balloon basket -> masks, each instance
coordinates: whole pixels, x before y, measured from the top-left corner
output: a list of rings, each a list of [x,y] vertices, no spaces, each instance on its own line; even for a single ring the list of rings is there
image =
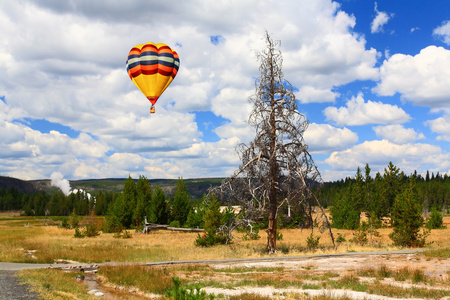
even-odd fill
[[[150,109],[150,113],[152,114],[155,113],[155,107],[152,105]]]

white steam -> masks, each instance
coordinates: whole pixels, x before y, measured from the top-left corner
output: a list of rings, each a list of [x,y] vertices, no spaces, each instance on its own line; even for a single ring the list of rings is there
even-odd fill
[[[63,174],[59,172],[53,172],[50,177],[51,181],[51,186],[59,187],[66,197],[67,196],[71,194],[71,193],[76,194],[79,192],[81,193],[85,193],[87,198],[90,199],[91,197],[90,193],[86,193],[83,189],[74,189],[72,190],[70,185],[69,180],[65,179],[64,178]]]
[[[59,172],[53,172],[50,177],[51,181],[51,186],[54,186],[60,188],[63,193],[67,196],[72,192],[71,189],[70,184],[68,180],[64,178],[63,174]]]

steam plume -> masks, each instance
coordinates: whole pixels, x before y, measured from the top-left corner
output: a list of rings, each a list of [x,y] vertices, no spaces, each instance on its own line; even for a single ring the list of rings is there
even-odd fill
[[[72,192],[71,189],[70,184],[68,180],[64,178],[63,174],[59,172],[53,172],[50,177],[51,181],[51,185],[56,187],[60,188],[63,193],[67,196]]]

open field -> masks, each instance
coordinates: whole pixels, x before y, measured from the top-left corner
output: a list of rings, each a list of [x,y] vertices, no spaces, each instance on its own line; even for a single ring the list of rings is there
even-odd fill
[[[162,269],[168,279],[168,288],[173,288],[172,277],[179,276],[182,286],[192,288],[196,284],[208,293],[223,294],[218,298],[243,299],[270,299],[274,293],[289,299],[361,299],[385,299],[389,298],[371,298],[367,295],[381,295],[386,297],[435,298],[450,297],[448,274],[450,263],[450,229],[432,230],[427,239],[429,249],[447,249],[420,254],[397,256],[373,256],[365,257],[353,256],[346,259],[314,259],[287,263],[243,264],[204,266],[189,266],[154,267],[128,266],[101,268],[102,287],[109,286],[135,290],[138,283],[126,283],[115,278],[113,274],[137,274],[140,281],[147,271]],[[74,230],[63,229],[42,218],[22,217],[1,213],[0,218],[0,261],[50,263],[58,259],[71,260],[82,262],[139,262],[268,257],[264,252],[266,241],[265,233],[260,231],[261,239],[254,241],[243,241],[237,232],[234,244],[205,248],[194,247],[195,233],[157,231],[146,235],[133,232],[131,239],[114,238],[112,234],[102,234],[94,238],[74,238]],[[369,251],[396,250],[388,236],[391,229],[379,229],[380,237],[374,237],[374,244],[362,246],[349,241],[353,238],[353,231],[332,229],[335,237],[342,236],[342,241],[335,250],[327,233],[320,234],[316,229],[314,235],[320,236],[319,247],[316,251],[308,251],[306,240],[312,231],[298,229],[280,230],[284,238],[277,243],[279,251],[275,256],[289,256]],[[21,277],[36,286],[42,285],[48,287],[54,284],[45,281],[54,270],[31,270],[21,272]],[[142,287],[144,293],[161,295],[161,291]],[[72,276],[64,276],[65,282],[80,285]],[[358,297],[341,291],[363,292]],[[450,217],[446,216],[443,221],[450,224]],[[61,299],[56,294],[48,299]],[[61,293],[71,288],[63,287]],[[439,274],[431,271],[439,268]],[[138,299],[144,296],[134,295]]]
[[[109,261],[126,262],[185,260],[261,257],[265,256],[266,234],[260,231],[261,239],[253,241],[245,241],[241,239],[241,234],[237,233],[233,244],[217,246],[212,248],[199,248],[193,245],[198,233],[189,233],[165,231],[157,231],[146,235],[132,232],[132,239],[113,238],[113,234],[102,234],[94,238],[74,239],[74,230],[51,226],[52,222],[47,219],[36,217],[20,217],[2,213],[0,217],[0,261],[11,262],[24,262],[51,263],[58,259],[64,259],[82,262],[105,262]],[[278,251],[277,256],[352,252],[390,250],[396,250],[388,236],[392,229],[388,228],[381,228],[379,237],[373,237],[373,245],[368,244],[363,246],[350,241],[353,237],[353,231],[332,229],[336,240],[339,234],[345,241],[337,244],[337,249],[334,249],[327,231],[322,234],[317,230],[313,231],[319,238],[319,248],[315,251],[308,251],[306,240],[311,235],[311,230],[292,229],[280,230],[284,238],[277,243]],[[435,248],[450,248],[450,228],[432,230],[427,239],[428,247]],[[444,217],[444,223],[450,223],[450,217]]]

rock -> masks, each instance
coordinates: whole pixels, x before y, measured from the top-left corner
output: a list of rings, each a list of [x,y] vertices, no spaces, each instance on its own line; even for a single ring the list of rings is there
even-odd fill
[[[97,292],[94,294],[96,297],[100,297],[104,296],[104,293],[97,291],[99,292]]]

